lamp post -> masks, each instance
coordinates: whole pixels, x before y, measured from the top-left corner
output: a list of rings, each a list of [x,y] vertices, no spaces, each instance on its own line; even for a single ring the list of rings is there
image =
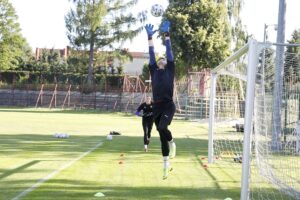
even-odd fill
[[[284,46],[280,45],[276,46],[276,58],[275,73],[274,94],[273,94],[275,98],[273,100],[273,114],[272,119],[273,117],[272,134],[272,150],[276,151],[280,150],[281,132],[282,127],[281,126],[281,117],[282,95],[283,86],[284,66]],[[285,42],[285,24],[286,4],[286,0],[279,0],[278,24],[277,39],[276,43],[281,43],[281,44]]]
[[[263,41],[265,44],[268,40],[268,32],[267,32],[269,27],[273,26],[275,31],[277,31],[277,24],[264,24],[264,36]],[[265,57],[265,49],[263,50],[262,61],[262,72],[264,76]]]
[[[275,31],[277,31],[278,27],[277,24],[264,24],[264,35],[263,42],[267,42],[268,40],[268,33],[267,30],[268,32],[268,28],[273,26]]]

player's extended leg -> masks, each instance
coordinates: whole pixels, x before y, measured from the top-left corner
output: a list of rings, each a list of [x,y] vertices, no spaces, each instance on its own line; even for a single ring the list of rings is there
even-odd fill
[[[150,119],[149,120],[147,124],[147,129],[148,127],[147,131],[148,129],[147,133],[148,141],[148,146],[150,141],[152,128],[153,127],[153,123],[154,123],[152,118]]]
[[[169,152],[170,152],[168,140],[166,134],[165,135],[164,130],[161,129],[160,124],[162,118],[162,114],[155,119],[155,123],[160,136],[161,146],[163,158],[164,165],[163,168],[163,179],[165,179],[167,178],[170,171],[172,171],[172,168],[170,167],[169,158]]]
[[[168,140],[165,134],[164,135],[164,131],[161,127],[161,123],[162,115],[159,115],[155,120],[155,124],[160,137],[161,145],[162,154],[164,157],[169,156],[169,147]]]
[[[148,133],[147,135],[148,131],[147,120],[143,118],[142,122],[144,134],[144,151],[147,152],[148,152]]]
[[[172,133],[171,132],[167,127],[164,131],[164,133],[166,136],[169,143],[170,151],[169,155],[171,159],[175,158],[176,154],[176,145],[172,136]]]
[[[161,135],[167,140],[168,144],[169,154],[168,154],[172,160],[176,155],[176,145],[173,139],[173,137],[171,132],[168,128],[168,124],[167,126],[165,121],[162,116],[162,120],[161,118],[158,130],[160,134]]]
[[[174,158],[176,155],[176,145],[173,139],[171,131],[168,128],[168,127],[171,123],[174,115],[175,113],[175,106],[173,102],[169,102],[164,108],[160,119],[160,124],[159,122],[158,128],[165,136],[170,144],[170,158]]]

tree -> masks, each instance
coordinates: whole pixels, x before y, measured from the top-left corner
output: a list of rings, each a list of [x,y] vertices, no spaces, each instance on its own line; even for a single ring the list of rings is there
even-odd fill
[[[243,46],[244,46],[248,39],[248,35],[245,29],[242,24],[241,16],[240,15],[243,5],[243,0],[216,0],[217,3],[222,3],[227,9],[227,13],[228,17],[231,27],[231,48],[233,51],[237,51],[239,49]]]
[[[133,57],[128,50],[129,49],[117,49],[111,53],[109,61],[111,62],[111,66],[113,71],[112,71],[113,73],[112,74],[118,73],[119,74],[123,74],[124,70],[124,63],[130,60],[131,61],[133,61]]]
[[[70,49],[69,54],[67,61],[68,65],[68,72],[77,73],[85,74],[88,70],[89,59],[89,55],[87,51],[79,51]]]
[[[28,56],[28,46],[25,39],[22,37],[19,23],[17,22],[18,18],[12,5],[8,0],[1,0],[0,3],[0,60],[0,70],[10,69],[14,69],[18,67],[20,59],[26,60],[25,56]]]
[[[26,43],[27,44],[23,46],[22,51],[23,51],[22,55],[17,58],[18,62],[18,69],[16,70],[25,71],[33,71],[34,69],[34,65],[36,61],[36,60],[32,52],[32,50],[30,46]]]
[[[67,31],[67,35],[71,45],[79,50],[89,50],[88,84],[91,84],[93,79],[94,57],[96,51],[105,47],[113,48],[113,44],[117,42],[122,42],[128,39],[133,39],[142,29],[142,27],[133,27],[144,20],[145,20],[145,11],[135,16],[127,10],[131,8],[137,3],[137,0],[132,0],[124,2],[123,0],[73,0],[75,8],[70,10],[70,12],[66,15],[65,20]]]
[[[219,4],[212,0],[177,0],[176,2],[171,1],[164,15],[164,18],[170,20],[172,25],[171,30],[171,36],[173,44],[173,49],[178,68],[181,73],[186,72],[189,70],[200,70],[204,68],[212,68],[216,66],[226,58],[230,53],[229,47],[231,39],[230,34],[230,28],[227,17],[226,9],[223,4]],[[180,4],[180,2],[185,3],[185,7]]]
[[[283,73],[285,73],[284,77],[289,81],[293,80],[294,81],[299,81],[300,79],[300,50],[299,46],[288,46],[286,51],[285,62],[285,68],[284,66],[285,72]],[[293,31],[291,39],[288,42],[288,43],[293,44],[297,43],[298,45],[300,42],[300,29]]]
[[[260,54],[259,66],[257,76],[258,74],[257,80],[262,81],[264,81],[264,83],[260,82],[260,84],[263,84],[264,89],[266,93],[272,94],[274,87],[274,81],[275,61],[275,56],[276,58],[275,50],[271,48],[267,48],[265,49],[264,50],[264,54],[262,51]]]
[[[64,58],[61,57],[59,50],[51,49],[50,50],[46,49],[42,49],[40,54],[36,61],[35,62],[33,71],[46,72],[50,72],[54,74],[65,73],[67,70],[67,63]]]
[[[142,72],[142,80],[145,80],[143,81],[148,80],[150,79],[149,65],[150,64],[146,63],[143,65]]]

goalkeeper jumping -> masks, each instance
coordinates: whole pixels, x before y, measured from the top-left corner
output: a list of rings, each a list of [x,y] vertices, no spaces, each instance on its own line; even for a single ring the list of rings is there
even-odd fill
[[[172,169],[169,163],[169,157],[174,158],[176,154],[176,146],[173,140],[172,134],[168,128],[173,118],[175,111],[175,105],[173,101],[174,78],[175,72],[175,67],[173,53],[171,48],[170,33],[169,31],[170,27],[170,21],[164,21],[161,26],[160,30],[164,35],[166,50],[166,58],[159,58],[157,62],[156,61],[153,42],[152,37],[156,31],[153,25],[147,24],[145,27],[148,36],[150,60],[149,67],[150,72],[152,81],[153,95],[153,113],[155,124],[160,136],[161,146],[164,166],[163,167],[163,179],[167,178],[169,173]]]
[[[142,122],[144,134],[144,151],[147,152],[148,152],[148,148],[150,141],[151,136],[151,132],[153,125],[153,106],[152,102],[151,97],[147,97],[146,102],[142,103],[137,109],[138,110],[134,113],[138,116],[142,116]],[[141,113],[142,110],[142,115]]]

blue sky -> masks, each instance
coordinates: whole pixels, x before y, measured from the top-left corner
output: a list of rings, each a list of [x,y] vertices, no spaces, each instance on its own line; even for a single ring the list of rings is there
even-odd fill
[[[63,48],[68,45],[68,41],[65,28],[64,17],[69,10],[70,6],[70,2],[67,0],[10,0],[16,10],[22,30],[22,32],[33,49],[37,47],[58,48]],[[244,0],[245,4],[242,13],[243,24],[246,26],[248,33],[253,35],[257,39],[261,41],[263,40],[263,31],[264,23],[271,24],[277,24],[278,2],[280,0]],[[286,27],[286,39],[289,39],[292,31],[300,27],[300,14],[299,10],[300,6],[300,0],[286,0],[287,4]],[[124,48],[128,48],[132,51],[142,51],[146,52],[148,49],[146,35],[143,31],[140,35],[131,42],[127,42],[124,44]],[[153,4],[158,3],[167,8],[168,0],[140,0],[138,5],[134,8],[133,12],[136,12],[140,10],[149,10]],[[158,39],[155,41],[156,51],[161,53],[165,50]],[[276,32],[273,28],[269,28],[270,41],[276,41]],[[160,18],[149,17],[149,21],[155,25],[159,25]]]

